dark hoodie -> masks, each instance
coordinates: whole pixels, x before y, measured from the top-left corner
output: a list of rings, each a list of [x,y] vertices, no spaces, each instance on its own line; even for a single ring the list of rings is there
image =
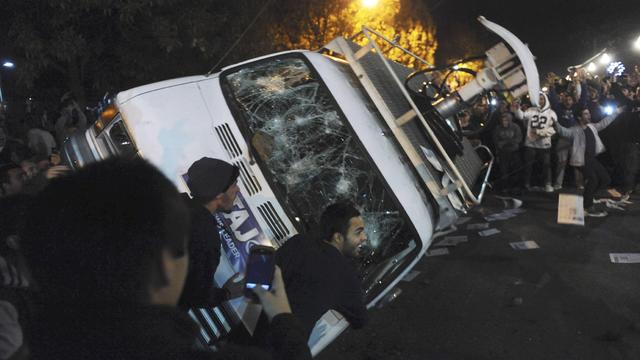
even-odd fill
[[[271,321],[269,337],[272,348],[270,353],[257,348],[241,348],[230,345],[224,347],[218,352],[195,349],[196,339],[199,328],[188,316],[167,306],[106,305],[85,304],[77,306],[51,307],[43,312],[41,317],[34,327],[34,337],[32,341],[32,359],[223,359],[312,359],[299,323],[291,314],[280,314]]]

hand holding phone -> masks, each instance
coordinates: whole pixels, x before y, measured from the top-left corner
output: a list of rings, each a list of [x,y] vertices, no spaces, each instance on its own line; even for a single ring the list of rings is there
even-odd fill
[[[226,281],[223,285],[223,289],[228,290],[228,299],[233,299],[242,296],[244,293],[244,282],[242,278],[242,274],[236,273]]]
[[[244,287],[244,292],[247,297],[257,300],[255,296],[254,290],[259,288],[266,291],[272,290],[271,289],[275,268],[275,249],[271,247],[256,245],[251,248],[247,263]]]
[[[275,268],[271,290],[271,291],[264,290],[263,288],[259,287],[254,290],[255,293],[263,307],[265,313],[270,321],[277,315],[285,313],[292,313],[292,312],[285,289],[285,287],[280,268],[276,265]]]

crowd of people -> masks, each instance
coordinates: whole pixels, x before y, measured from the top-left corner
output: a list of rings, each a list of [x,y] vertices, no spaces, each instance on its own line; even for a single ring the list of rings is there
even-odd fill
[[[5,110],[4,106],[0,106],[0,198],[20,193],[35,194],[46,184],[46,180],[64,173],[69,169],[61,163],[60,149],[65,138],[77,130],[84,130],[87,126],[87,116],[70,93],[66,93],[61,98],[55,121],[48,116],[51,112],[36,110],[34,104],[31,100],[27,101],[23,114],[19,116],[9,116]]]
[[[537,106],[533,106],[529,99],[503,99],[490,104],[487,98],[482,98],[473,105],[470,111],[464,111],[457,115],[464,134],[474,142],[488,146],[496,156],[497,168],[493,180],[494,190],[517,195],[523,191],[542,191],[550,193],[568,187],[574,187],[583,194],[585,215],[599,217],[608,215],[604,207],[593,203],[600,191],[605,190],[618,201],[627,202],[636,185],[636,179],[640,162],[640,73],[637,66],[632,75],[598,77],[590,75],[582,69],[567,78],[560,78],[551,72],[543,80]]]
[[[351,260],[363,255],[367,227],[359,211],[350,203],[336,203],[326,208],[313,232],[292,237],[275,254],[277,264],[271,290],[254,287],[255,296],[247,300],[261,303],[264,312],[250,342],[231,335],[215,352],[195,345],[199,329],[187,314],[189,308],[213,307],[231,299],[247,296],[239,273],[232,276],[220,287],[214,286],[213,275],[219,266],[222,240],[234,236],[221,214],[232,210],[238,191],[238,168],[219,159],[203,158],[193,163],[186,174],[190,194],[181,194],[159,170],[142,160],[110,159],[73,172],[61,164],[59,149],[66,136],[87,126],[87,117],[70,95],[64,96],[56,122],[50,122],[45,113],[21,121],[0,117],[0,286],[0,358],[112,358],[197,359],[238,358],[311,359],[307,341],[316,322],[329,308],[339,311],[355,329],[364,326],[368,319],[358,276]],[[536,106],[525,99],[504,99],[494,104],[483,98],[457,116],[465,136],[492,149],[499,169],[492,181],[496,190],[511,193],[525,190],[551,192],[574,186],[583,193],[586,216],[607,216],[596,201],[598,191],[608,191],[624,203],[635,189],[640,162],[640,78],[625,76],[599,78],[578,70],[569,81],[550,74],[546,77]]]

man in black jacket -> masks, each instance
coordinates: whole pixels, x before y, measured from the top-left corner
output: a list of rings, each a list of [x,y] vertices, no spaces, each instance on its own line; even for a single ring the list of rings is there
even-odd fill
[[[340,312],[349,322],[352,328],[362,328],[368,320],[360,282],[355,269],[349,258],[361,257],[366,240],[365,225],[359,211],[349,204],[339,203],[328,206],[321,217],[318,232],[312,236],[298,235],[288,240],[276,253],[276,262],[282,269],[284,280],[293,312],[302,322],[304,329],[304,335],[308,338],[316,322],[330,309]]]
[[[189,213],[174,186],[156,169],[141,160],[130,161],[115,159],[93,164],[72,175],[55,179],[36,197],[28,213],[23,236],[22,249],[42,294],[42,311],[34,323],[30,350],[35,359],[311,359],[309,348],[300,334],[302,329],[290,310],[280,271],[276,270],[272,291],[255,290],[271,323],[269,336],[273,345],[269,353],[257,349],[226,347],[215,353],[194,348],[199,327],[186,315],[175,308],[185,280],[188,264],[187,239],[189,224]]]
[[[214,307],[219,305],[224,301],[242,295],[242,285],[237,274],[231,278],[220,288],[214,287],[214,275],[219,264],[221,252],[221,232],[233,237],[233,232],[229,231],[225,225],[222,216],[219,212],[227,212],[231,211],[239,189],[236,181],[239,173],[238,168],[218,159],[204,157],[192,164],[187,173],[187,183],[193,198],[187,201],[191,216],[191,228],[189,242],[189,251],[190,261],[188,274],[184,290],[179,303],[183,307]]]

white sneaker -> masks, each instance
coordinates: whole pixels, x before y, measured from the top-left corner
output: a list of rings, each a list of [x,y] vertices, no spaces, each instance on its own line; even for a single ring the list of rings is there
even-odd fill
[[[548,185],[545,185],[544,191],[548,193],[552,193],[554,190],[554,186],[553,188],[550,184],[546,184]]]
[[[591,208],[587,209],[584,210],[584,215],[590,217],[605,217],[609,214],[607,212],[603,210],[599,210],[592,206]]]

